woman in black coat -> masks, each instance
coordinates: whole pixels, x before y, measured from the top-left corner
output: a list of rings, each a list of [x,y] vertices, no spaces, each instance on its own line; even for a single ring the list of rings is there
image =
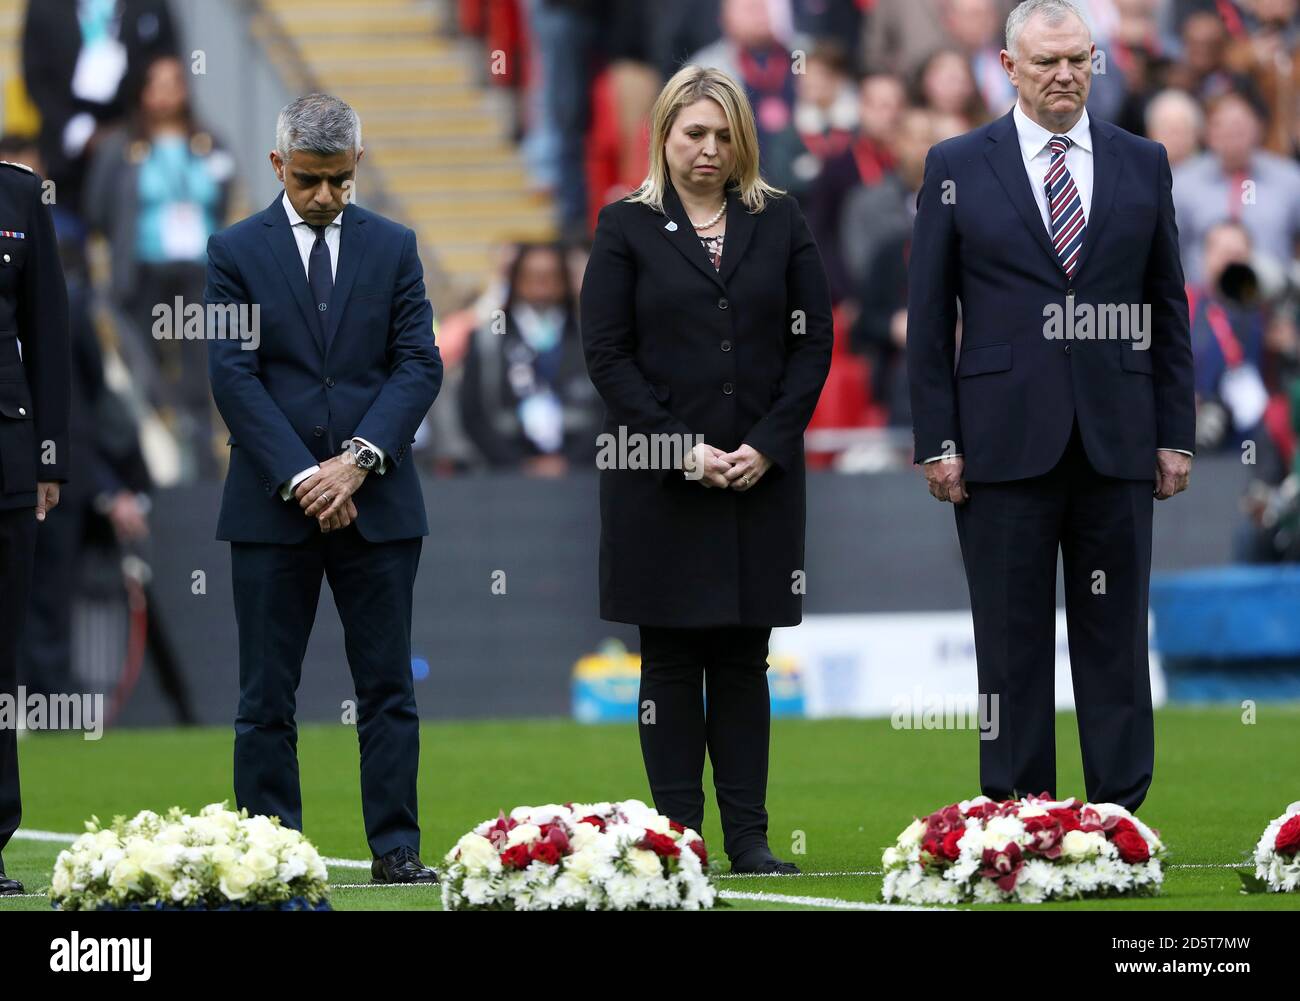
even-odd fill
[[[833,327],[827,282],[815,243],[794,200],[761,181],[752,109],[737,82],[715,69],[687,66],[669,80],[653,109],[650,171],[644,184],[625,200],[602,208],[581,294],[581,325],[589,375],[607,406],[600,456],[600,582],[602,618],[641,626],[640,738],[650,786],[659,811],[696,831],[703,825],[703,755],[711,756],[727,854],[735,872],[798,872],[769,851],[765,808],[770,704],[765,671],[771,627],[799,624],[804,583],[805,482],[802,439],[830,365]]]

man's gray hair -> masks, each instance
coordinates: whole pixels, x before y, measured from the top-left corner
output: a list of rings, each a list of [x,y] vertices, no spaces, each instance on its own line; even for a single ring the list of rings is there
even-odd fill
[[[1031,17],[1041,13],[1046,19],[1048,24],[1054,27],[1059,25],[1067,17],[1071,15],[1078,17],[1085,26],[1089,26],[1089,22],[1080,7],[1072,0],[1024,0],[1011,11],[1007,19],[1005,33],[1005,45],[1012,58],[1018,58],[1017,44],[1021,31]]]
[[[358,152],[361,147],[361,123],[358,115],[350,106],[338,98],[326,94],[314,93],[296,99],[279,112],[276,127],[276,150],[282,160],[289,160],[293,151],[299,150],[322,156],[329,156],[348,151]]]

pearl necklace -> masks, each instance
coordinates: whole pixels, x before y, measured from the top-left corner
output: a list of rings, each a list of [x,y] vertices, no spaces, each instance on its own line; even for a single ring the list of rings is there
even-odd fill
[[[722,206],[715,215],[703,224],[696,224],[692,222],[693,228],[698,231],[710,228],[721,219],[726,210],[727,206],[725,198]]]

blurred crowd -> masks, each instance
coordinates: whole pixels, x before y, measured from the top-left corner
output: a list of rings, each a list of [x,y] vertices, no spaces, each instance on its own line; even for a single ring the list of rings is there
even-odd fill
[[[998,58],[1012,0],[658,0],[459,0],[460,30],[505,54],[511,71],[490,78],[515,98],[517,134],[535,185],[555,195],[558,229],[579,246],[601,206],[635,188],[645,174],[649,109],[664,79],[685,62],[719,66],[743,82],[756,114],[765,177],[798,197],[818,241],[836,304],[836,346],[833,367],[810,430],[896,428],[894,461],[907,461],[910,418],[905,364],[908,256],[915,200],[929,146],[1007,113],[1016,97]],[[1165,144],[1172,167],[1197,377],[1199,454],[1239,452],[1251,478],[1236,549],[1242,560],[1300,559],[1300,455],[1300,340],[1297,336],[1296,238],[1300,230],[1300,12],[1297,0],[1081,0],[1097,45],[1088,113]],[[852,468],[852,445],[831,464]]]
[[[930,145],[1007,113],[1015,96],[998,59],[1011,0],[450,0],[454,32],[483,52],[484,83],[503,95],[531,184],[555,205],[557,241],[502,245],[489,281],[441,311],[437,333],[447,370],[443,392],[417,437],[416,460],[436,475],[494,468],[546,476],[591,469],[603,407],[585,374],[576,301],[599,207],[637,187],[646,172],[649,110],[664,80],[686,62],[720,66],[743,83],[756,113],[764,176],[797,196],[819,245],[835,302],[836,344],[832,369],[810,431],[812,462],[841,470],[910,462],[910,420],[906,374],[908,253],[917,191]],[[81,404],[95,472],[84,484],[86,509],[125,538],[146,534],[151,486],[204,481],[221,476],[226,437],[209,395],[202,343],[155,336],[157,305],[202,300],[206,237],[230,222],[238,198],[233,159],[192,107],[185,50],[166,0],[31,0],[24,25],[22,64],[31,117],[13,114],[7,94],[2,157],[28,163],[56,183],[54,210],[72,293],[75,334],[84,341]],[[1300,220],[1300,0],[1082,0],[1097,46],[1089,113],[1161,142],[1169,152],[1189,299],[1197,377],[1199,452],[1241,451],[1254,475],[1238,550],[1244,559],[1300,558],[1296,436],[1300,413],[1295,246]]]

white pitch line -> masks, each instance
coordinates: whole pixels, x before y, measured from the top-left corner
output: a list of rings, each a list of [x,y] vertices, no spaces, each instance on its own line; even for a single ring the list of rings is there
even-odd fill
[[[796,874],[733,873],[721,874],[714,878],[723,879],[754,879],[815,877],[845,877],[878,876],[884,874],[879,871],[810,871]]]
[[[57,832],[38,830],[21,829],[12,834],[13,839],[27,840],[44,842],[71,843],[79,836]]]
[[[878,911],[935,911],[941,909],[928,907],[903,905],[879,904],[844,900],[837,898],[789,895],[760,892],[732,891],[723,890],[717,895],[724,899],[749,900],[845,910]]]

